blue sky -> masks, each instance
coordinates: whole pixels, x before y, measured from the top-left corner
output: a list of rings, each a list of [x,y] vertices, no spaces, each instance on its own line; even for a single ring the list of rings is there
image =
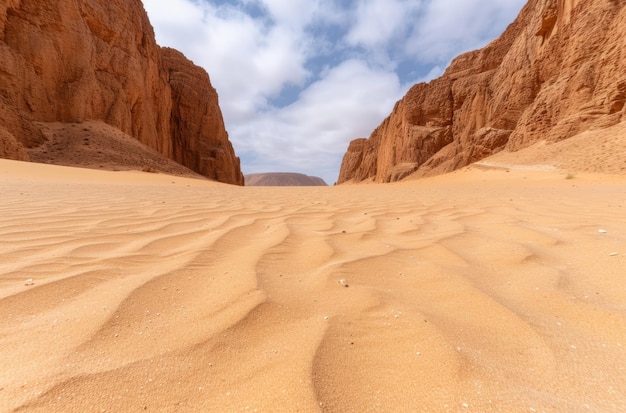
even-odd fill
[[[368,136],[390,113],[395,103],[414,83],[430,80],[440,75],[455,56],[462,52],[482,47],[501,33],[516,17],[527,0],[167,0],[143,0],[160,45],[174,47],[209,72],[213,86],[217,89],[226,126],[245,173],[290,171],[322,177],[330,184],[335,183],[343,155],[351,139]]]

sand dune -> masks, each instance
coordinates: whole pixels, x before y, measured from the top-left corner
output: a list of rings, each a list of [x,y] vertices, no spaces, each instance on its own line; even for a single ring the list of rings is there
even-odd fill
[[[472,168],[441,177],[391,185],[297,188],[242,188],[165,175],[95,171],[0,160],[0,411],[37,412],[255,412],[489,412],[626,411],[626,178],[578,173],[573,179],[560,172]]]

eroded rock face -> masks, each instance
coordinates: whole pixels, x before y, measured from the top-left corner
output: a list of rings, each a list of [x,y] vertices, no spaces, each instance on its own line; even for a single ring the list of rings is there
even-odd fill
[[[228,138],[219,106],[217,93],[210,83],[209,76],[204,69],[196,66],[181,53],[173,49],[167,48],[162,48],[161,53],[163,65],[168,74],[169,83],[171,87],[173,103],[170,129],[173,142],[172,149],[172,159],[205,176],[223,182],[228,182],[243,185],[243,176],[240,170],[240,161],[235,155],[233,148]]]
[[[0,158],[17,160],[24,161],[30,161],[29,157],[25,149],[7,129],[1,126],[0,127]]]
[[[243,178],[224,129],[215,91],[211,87],[208,75],[186,59],[180,59],[173,70],[169,51],[164,53],[156,44],[153,31],[140,0],[7,0],[0,4],[0,124],[22,147],[31,148],[41,144],[45,139],[35,122],[55,122],[72,123],[84,120],[100,120],[137,139],[142,143],[202,174],[228,183],[243,184]],[[207,92],[206,96],[190,97],[196,104],[197,111],[175,108],[188,100],[183,96],[189,89],[179,79],[189,73],[190,80],[199,82],[195,92]],[[227,155],[214,157],[214,148],[221,148]],[[198,125],[211,125],[210,130],[199,133]],[[188,150],[198,150],[194,155]],[[3,138],[0,144],[10,140]]]
[[[449,172],[491,155],[503,149],[517,150],[542,140],[557,142],[589,129],[610,127],[626,119],[626,2],[619,0],[530,0],[517,18],[501,36],[483,49],[464,54],[455,59],[442,77],[427,84],[417,84],[396,105],[392,113],[372,134],[368,140],[359,139],[351,143],[344,158],[338,182],[370,180],[385,182],[398,180],[412,173],[425,176]]]

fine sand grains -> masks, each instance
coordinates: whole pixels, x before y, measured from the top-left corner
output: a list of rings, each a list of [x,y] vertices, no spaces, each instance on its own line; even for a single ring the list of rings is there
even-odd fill
[[[626,412],[626,178],[579,174],[570,180],[560,172],[487,169],[469,169],[441,177],[399,184],[312,188],[241,188],[170,176],[125,172],[104,172],[0,161],[0,411],[28,412],[435,412],[599,412]]]

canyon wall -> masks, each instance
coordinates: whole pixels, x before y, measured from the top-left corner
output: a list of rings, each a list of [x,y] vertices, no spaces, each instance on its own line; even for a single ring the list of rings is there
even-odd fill
[[[78,124],[84,120],[101,120],[138,140],[145,145],[203,175],[231,184],[243,184],[243,176],[225,130],[215,91],[206,73],[176,52],[160,48],[156,43],[152,27],[140,0],[59,0],[51,2],[40,0],[6,0],[0,4],[0,156],[23,160],[29,159],[25,149],[36,147],[47,140],[37,124],[57,122]]]
[[[622,0],[530,0],[503,34],[484,48],[458,56],[441,77],[428,83],[417,84],[396,104],[390,116],[366,139],[358,139],[351,142],[343,160],[338,183],[363,181],[390,182],[399,180],[411,174],[425,176],[448,172],[465,166],[505,149],[515,151],[540,141],[555,142],[569,138],[586,130],[610,127],[626,119],[626,2]]]

